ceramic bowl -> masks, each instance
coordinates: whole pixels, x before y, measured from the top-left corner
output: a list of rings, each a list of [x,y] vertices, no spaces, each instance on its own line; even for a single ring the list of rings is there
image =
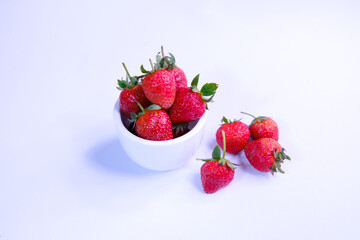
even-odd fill
[[[160,171],[167,171],[176,169],[186,165],[198,149],[203,137],[205,130],[205,125],[207,117],[207,110],[205,113],[200,119],[194,121],[189,124],[191,130],[182,136],[171,140],[161,141],[153,141],[144,139],[137,136],[130,132],[126,127],[129,123],[125,115],[119,109],[119,100],[117,100],[114,107],[113,114],[116,127],[118,132],[118,136],[124,150],[131,160],[132,160],[143,167],[153,170]]]

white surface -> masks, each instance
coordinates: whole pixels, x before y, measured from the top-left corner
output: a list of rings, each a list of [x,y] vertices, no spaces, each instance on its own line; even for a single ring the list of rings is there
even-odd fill
[[[151,141],[137,137],[129,131],[127,127],[130,123],[125,115],[119,111],[120,108],[118,99],[115,104],[113,111],[114,120],[121,146],[128,158],[141,166],[151,170],[164,171],[174,170],[184,166],[192,159],[199,148],[205,132],[205,128],[207,117],[207,110],[199,120],[192,121],[188,125],[189,129],[192,129],[186,134],[177,138],[165,141]]]
[[[38,239],[63,239],[360,239],[360,227],[359,124],[360,5],[359,1],[180,1],[176,2],[144,1],[0,1],[0,240]],[[177,62],[190,80],[200,72],[200,84],[207,82],[219,82],[219,89],[210,110],[204,141],[195,156],[209,157],[215,144],[214,135],[223,115],[229,118],[241,118],[240,111],[273,117],[278,123],[280,130],[280,142],[293,160],[284,164],[285,175],[271,175],[258,173],[247,165],[237,169],[234,181],[226,188],[212,195],[203,194],[199,173],[202,162],[192,159],[186,167],[170,172],[153,172],[139,167],[127,159],[117,139],[112,117],[113,104],[119,93],[115,87],[116,79],[126,75],[120,63],[125,61],[131,74],[139,74],[138,67],[158,52],[161,44],[177,57]],[[235,162],[247,162],[241,154],[227,157]],[[244,117],[244,122],[249,123],[251,119]]]

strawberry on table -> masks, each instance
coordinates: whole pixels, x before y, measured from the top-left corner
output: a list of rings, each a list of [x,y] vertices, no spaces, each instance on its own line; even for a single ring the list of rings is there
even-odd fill
[[[254,118],[250,125],[249,124],[252,139],[257,140],[255,139],[266,138],[272,138],[277,141],[279,140],[279,131],[277,123],[272,119],[269,117],[264,116],[260,116],[256,117],[250,114],[243,112],[242,113],[250,116]]]
[[[232,154],[236,154],[242,151],[248,142],[250,137],[250,132],[249,127],[245,124],[238,120],[231,121],[224,117],[222,119],[223,124],[218,129],[216,133],[216,140],[220,147],[223,148],[223,142],[222,131],[225,131],[226,136],[226,145],[227,147],[226,152]]]
[[[285,149],[281,147],[281,146],[278,142],[271,138],[262,138],[255,140],[246,145],[245,149],[245,153],[246,157],[252,166],[256,169],[263,172],[267,172],[271,171],[271,173],[278,172],[283,173],[285,172],[281,169],[281,165],[285,159],[291,160],[289,156],[285,154]]]
[[[170,109],[169,114],[171,119],[174,124],[185,122],[189,122],[200,118],[204,114],[207,107],[207,103],[212,101],[218,87],[216,83],[205,83],[199,92],[197,87],[199,78],[199,74],[192,80],[191,87],[180,87],[177,91],[175,100],[173,105]]]
[[[231,163],[229,160],[225,159],[226,145],[225,137],[225,133],[226,132],[222,131],[224,142],[224,150],[222,158],[219,146],[216,146],[213,151],[211,159],[199,159],[205,161],[201,168],[201,179],[203,188],[206,193],[214,193],[220,189],[226,186],[233,180],[235,171],[235,164]]]
[[[139,104],[142,111],[139,114],[131,113],[131,120],[135,122],[135,130],[138,136],[145,139],[156,141],[160,141],[173,139],[172,124],[170,119],[167,113],[163,110],[161,110],[161,107],[157,105],[152,105],[145,109]]]
[[[118,80],[118,84],[117,88],[122,91],[121,92],[119,98],[119,102],[120,108],[129,119],[130,117],[131,112],[137,113],[141,111],[141,110],[137,103],[138,101],[142,106],[146,107],[150,105],[151,104],[149,100],[147,99],[145,95],[142,87],[139,83],[139,77],[133,76],[130,75],[124,63],[122,63],[125,70],[127,74],[126,75],[126,80]]]

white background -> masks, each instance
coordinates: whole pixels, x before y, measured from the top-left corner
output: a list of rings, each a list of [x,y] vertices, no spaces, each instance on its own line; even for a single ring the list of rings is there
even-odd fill
[[[360,3],[356,1],[100,1],[16,1],[2,0],[0,4],[0,240],[105,239],[360,239],[360,198],[359,155]],[[218,82],[219,88],[210,109],[206,133],[200,149],[186,167],[170,172],[153,172],[139,167],[126,156],[117,139],[112,117],[113,106],[119,94],[115,87],[117,79],[126,75],[120,63],[125,61],[131,74],[139,74],[139,66],[143,64],[148,67],[148,58],[154,58],[161,45],[176,56],[178,65],[184,70],[189,81],[200,72],[200,86],[206,82]],[[235,178],[229,186],[211,195],[203,193],[199,173],[202,162],[194,160],[200,157],[209,157],[215,144],[215,133],[223,116],[233,119],[242,117],[246,124],[252,120],[241,115],[241,111],[274,117],[280,128],[280,142],[293,160],[283,165],[284,175],[261,174],[251,168],[242,154],[228,156],[233,162],[246,164],[236,170]]]

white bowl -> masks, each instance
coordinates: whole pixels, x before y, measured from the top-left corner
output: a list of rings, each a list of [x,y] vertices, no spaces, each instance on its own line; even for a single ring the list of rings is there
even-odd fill
[[[118,135],[121,143],[124,150],[132,160],[143,167],[153,170],[160,171],[166,171],[176,169],[185,165],[195,154],[202,140],[205,130],[205,125],[207,117],[207,110],[199,120],[194,121],[189,125],[194,127],[187,133],[180,137],[171,140],[161,141],[153,141],[144,139],[137,136],[130,132],[126,127],[128,123],[126,116],[119,109],[119,100],[117,100],[114,107],[113,113],[115,124],[119,134]]]

